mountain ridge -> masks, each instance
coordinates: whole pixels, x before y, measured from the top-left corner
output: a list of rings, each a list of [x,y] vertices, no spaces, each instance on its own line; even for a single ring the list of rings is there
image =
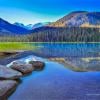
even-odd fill
[[[12,24],[7,21],[3,20],[5,19],[0,18],[0,32],[4,31],[9,33],[18,34],[23,34],[28,32],[28,30],[24,28],[17,26]]]
[[[52,22],[42,22],[34,24],[23,25],[25,24],[22,23],[16,22],[13,24],[19,26],[28,30],[34,30],[32,29],[43,27],[51,23]]]
[[[13,24],[9,23],[10,22],[3,20],[5,19],[0,18],[0,36],[3,35],[9,35],[7,34],[14,35],[22,35],[31,34],[31,33],[36,31],[37,32],[46,30],[50,29],[50,30],[56,27],[59,28],[64,27],[68,28],[66,27],[77,27],[92,28],[100,28],[100,12],[96,12],[80,11],[75,11],[73,12],[72,12],[68,14],[62,18],[61,18],[55,22],[51,23],[52,22],[39,23],[32,25],[34,24],[30,24],[26,26],[24,24],[20,23],[16,22],[18,23]],[[50,31],[51,33],[53,32],[51,31]]]
[[[72,12],[68,14],[62,18],[61,18],[55,22],[51,24],[48,25],[51,27],[96,27],[100,28],[100,12],[95,12],[81,11],[74,11],[76,12]]]

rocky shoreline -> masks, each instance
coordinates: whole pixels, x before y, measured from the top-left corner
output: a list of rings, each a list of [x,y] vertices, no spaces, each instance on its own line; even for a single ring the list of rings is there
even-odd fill
[[[5,58],[1,58],[0,61],[0,100],[7,100],[8,96],[9,96],[15,91],[17,87],[20,82],[20,78],[25,76],[28,75],[34,71],[39,71],[43,70],[44,66],[45,68],[45,63],[40,60],[35,59],[34,56],[33,57],[33,59],[28,59],[28,60],[27,64],[26,62],[22,60],[18,60],[25,57],[26,57],[30,55],[35,55],[37,55],[33,53],[35,52],[29,51],[23,51],[19,52],[6,52],[0,53],[0,55],[1,55],[5,56]],[[51,61],[55,61],[61,63],[66,65],[64,66],[70,66],[67,68],[69,68],[74,71],[80,72],[95,71],[100,71],[100,60],[98,60],[95,56],[95,59],[91,58],[93,59],[87,58],[60,58],[54,57],[56,58],[47,58]],[[7,55],[7,58],[6,56]],[[8,56],[9,55],[11,56]],[[98,67],[95,67],[96,66]]]
[[[13,56],[11,56],[7,58],[5,58],[1,60],[2,64],[0,62],[0,100],[7,100],[8,96],[10,96],[12,92],[14,92],[16,89],[19,83],[20,78],[25,76],[26,75],[30,74],[31,73],[34,71],[38,71],[39,69],[39,71],[43,70],[43,69],[45,65],[45,63],[40,61],[34,61],[34,59],[29,61],[26,63],[18,60],[20,58],[22,58],[22,56],[26,56],[32,53],[33,52],[25,52],[27,53],[23,52],[18,53],[15,57],[15,55]],[[10,65],[9,67],[5,65],[9,63],[10,61]],[[15,52],[14,54],[16,54]],[[17,60],[15,60],[16,58]],[[23,54],[25,55],[22,55]]]

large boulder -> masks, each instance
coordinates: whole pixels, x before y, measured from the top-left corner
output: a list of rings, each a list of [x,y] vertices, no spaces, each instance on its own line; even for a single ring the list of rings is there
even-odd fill
[[[33,64],[32,65],[35,70],[42,70],[44,68],[45,64],[44,62],[38,61],[30,61],[29,64]]]
[[[19,71],[24,74],[26,74],[31,73],[34,69],[31,64],[26,64],[22,63],[22,64],[18,62],[15,62],[9,67],[15,70]]]
[[[0,79],[17,79],[21,77],[22,75],[22,73],[7,67],[2,65],[0,65]]]
[[[0,80],[0,100],[7,100],[7,98],[13,91],[14,93],[14,89],[15,90],[18,83],[16,81],[12,80]]]

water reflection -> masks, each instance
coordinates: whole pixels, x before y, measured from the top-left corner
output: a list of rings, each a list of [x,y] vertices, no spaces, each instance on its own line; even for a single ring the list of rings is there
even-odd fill
[[[35,51],[34,52],[40,56],[51,59],[52,57],[53,59],[53,61],[62,62],[66,63],[65,64],[70,66],[70,68],[76,71],[99,71],[100,69],[100,56],[99,58],[100,54],[100,44],[98,43],[89,43],[85,44],[81,43],[76,44],[72,43],[41,43],[39,44],[32,44],[36,46],[37,45],[39,48]],[[60,61],[61,60],[63,61]]]
[[[90,57],[99,56],[100,54],[100,44],[99,43],[97,44],[95,43],[91,44],[93,43],[89,44],[91,43],[87,44],[80,44],[82,43],[78,44],[73,44],[59,43],[41,43],[39,44],[32,44],[39,47],[38,48],[35,52],[34,50],[34,52],[41,55],[41,56],[46,57]]]
[[[93,97],[92,95],[88,96],[88,94],[96,94],[100,93],[100,77],[99,79],[100,73],[98,72],[88,72],[84,73],[78,72],[79,73],[69,70],[65,69],[65,67],[61,64],[50,62],[46,59],[35,57],[37,61],[38,60],[45,62],[46,65],[44,70],[38,73],[37,72],[33,72],[29,77],[23,77],[22,80],[22,84],[20,84],[16,92],[8,99],[11,100],[25,100],[23,99],[29,100],[27,99],[34,100],[63,100],[66,98],[69,100],[87,100],[85,99],[89,100]],[[57,58],[61,57],[68,61],[70,65],[74,65],[74,70],[77,69],[75,70],[81,71],[90,70],[87,65],[93,61],[93,59],[91,60],[92,57],[99,57],[100,45],[100,44],[59,44],[41,43],[39,44],[31,44],[36,46],[39,48],[33,52],[44,57],[54,57],[52,58],[59,57]],[[100,98],[99,94],[98,96],[94,96],[94,100],[99,100]],[[89,61],[86,59],[80,59],[85,57],[90,57],[89,60],[90,58],[91,61]],[[21,60],[29,59],[33,56],[29,56],[23,59]],[[96,66],[97,62],[95,61],[94,61]],[[76,63],[78,66],[77,68],[75,65]],[[98,68],[96,67],[92,66],[94,67],[92,68]],[[88,62],[88,64],[87,64],[86,62]],[[82,65],[84,64],[85,66]]]
[[[68,70],[63,67],[63,65],[56,63],[50,62],[46,62],[46,66],[45,70],[42,71],[38,73],[37,72],[33,72],[32,75],[31,75],[27,77],[23,77],[22,80],[23,81],[22,84],[20,84],[16,91],[8,100],[90,100],[93,96],[89,96],[86,94],[91,94],[95,93],[96,94],[100,93],[100,73],[96,72],[92,73],[93,72],[83,73],[75,72]],[[100,98],[100,96],[95,97],[94,95],[94,100],[99,100]],[[97,98],[99,99],[96,99]]]

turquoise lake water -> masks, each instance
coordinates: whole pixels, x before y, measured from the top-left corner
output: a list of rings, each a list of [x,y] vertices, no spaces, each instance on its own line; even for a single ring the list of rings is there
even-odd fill
[[[92,56],[90,57],[95,56],[100,56],[98,55],[100,52],[100,43],[34,43],[31,45],[38,47],[34,52],[40,56],[47,57],[85,57]]]
[[[34,51],[35,54],[44,58],[40,58],[39,60],[44,61],[46,65],[44,70],[37,72],[36,71],[31,74],[31,75],[24,77],[21,79],[22,81],[19,85],[16,91],[10,96],[8,100],[100,100],[100,72],[75,72],[66,68],[64,65],[44,59],[45,58],[52,57],[92,57],[97,56],[99,57],[100,48],[100,44],[51,44],[45,43],[47,44],[31,44],[39,47],[38,49]]]

